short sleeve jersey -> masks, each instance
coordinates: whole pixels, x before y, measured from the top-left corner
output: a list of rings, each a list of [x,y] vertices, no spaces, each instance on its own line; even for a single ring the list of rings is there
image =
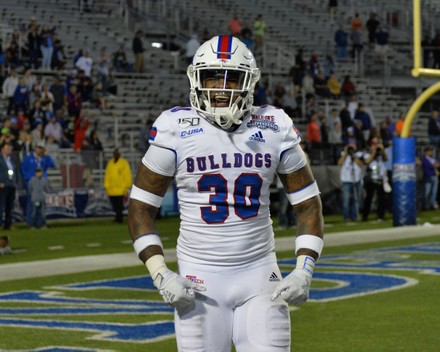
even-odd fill
[[[280,163],[282,154],[292,152],[300,141],[297,130],[291,120],[283,110],[271,106],[254,107],[235,132],[228,132],[212,124],[190,107],[177,107],[162,113],[155,122],[150,134],[150,144],[171,150],[175,153],[175,174],[181,222],[177,248],[178,258],[195,263],[232,266],[247,263],[274,251],[274,237],[269,209],[270,201],[270,188]]]

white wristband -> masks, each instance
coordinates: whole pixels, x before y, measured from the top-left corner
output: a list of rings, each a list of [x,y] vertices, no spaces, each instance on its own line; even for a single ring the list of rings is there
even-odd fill
[[[161,273],[167,269],[163,255],[157,254],[158,255],[154,255],[148,259],[145,263],[145,265],[147,268],[153,280],[155,280],[158,274]]]
[[[144,190],[132,184],[132,188],[130,193],[130,197],[131,199],[135,199],[144,203],[148,204],[157,208],[160,208],[161,205],[163,200],[163,197],[158,196],[150,192]]]
[[[160,246],[163,250],[163,247],[162,243],[158,234],[153,233],[149,233],[143,235],[135,240],[133,244],[134,249],[138,257],[142,251],[148,247],[154,245]]]
[[[301,255],[297,257],[296,265],[296,269],[303,270],[305,271],[307,276],[311,278],[313,274],[313,272],[315,265],[315,261],[312,257],[305,255]]]
[[[312,235],[304,234],[296,237],[295,242],[295,254],[297,254],[298,250],[301,249],[308,249],[312,250],[318,254],[318,256],[320,256],[323,248],[324,243],[322,238]]]

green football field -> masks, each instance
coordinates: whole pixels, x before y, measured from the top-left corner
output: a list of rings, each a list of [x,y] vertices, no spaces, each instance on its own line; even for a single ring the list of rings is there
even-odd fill
[[[33,231],[20,227],[9,233],[14,254],[0,257],[0,319],[0,351],[146,351],[159,352],[178,351],[174,340],[171,309],[162,302],[146,274],[145,268],[134,260],[126,225],[116,225],[107,219],[52,223],[49,230]],[[315,271],[310,301],[298,309],[292,309],[292,351],[345,352],[360,351],[440,351],[440,335],[438,331],[440,272],[440,226],[437,234],[401,240],[397,239],[374,243],[326,247]],[[349,226],[340,223],[338,217],[326,217],[326,235],[329,239],[335,232],[371,229],[378,231],[391,226],[389,222],[380,223],[372,222]],[[176,240],[177,218],[159,220],[159,227],[166,248],[173,248]],[[86,271],[88,266],[93,269],[92,256],[120,254],[119,260],[127,262],[113,263],[112,268]],[[79,272],[52,276],[48,267],[56,268],[76,257],[81,257],[75,265],[84,266]],[[282,272],[292,271],[293,255],[291,251],[278,252]],[[418,223],[439,223],[435,212],[420,214]],[[276,232],[277,237],[293,236],[291,231]],[[15,273],[21,279],[4,279],[9,272]]]

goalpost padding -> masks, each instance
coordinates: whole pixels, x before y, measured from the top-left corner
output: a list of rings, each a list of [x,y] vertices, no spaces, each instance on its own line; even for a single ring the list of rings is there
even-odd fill
[[[415,141],[414,137],[409,137],[405,138],[393,138],[393,174],[392,178],[393,192],[393,225],[397,226],[416,225],[416,169],[415,165],[416,159],[416,154]]]

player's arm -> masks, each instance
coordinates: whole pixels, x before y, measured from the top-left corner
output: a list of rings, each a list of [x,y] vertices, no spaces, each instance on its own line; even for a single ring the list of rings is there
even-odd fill
[[[317,185],[314,179],[309,165],[305,164],[303,167],[289,174],[279,174],[281,180],[285,188],[289,201],[294,207],[297,217],[297,236],[295,242],[297,261],[296,267],[293,272],[283,279],[275,289],[272,299],[282,298],[287,302],[296,305],[301,305],[307,301],[313,272],[315,264],[321,253],[323,245],[323,232],[324,224],[322,212],[322,206]]]
[[[128,209],[128,224],[130,233],[134,244],[144,241],[146,245],[135,249],[142,262],[146,263],[148,259],[155,255],[163,255],[163,250],[158,238],[154,240],[151,237],[159,237],[155,220],[163,198],[173,178],[155,173],[142,164],[141,164],[138,169],[133,188],[131,194]]]
[[[128,211],[129,230],[132,238],[135,251],[147,268],[164,301],[179,309],[183,309],[191,305],[194,300],[194,291],[203,291],[204,287],[193,283],[167,268],[164,257],[163,246],[156,225],[155,219],[165,194],[174,177],[168,175],[173,175],[175,164],[175,156],[171,151],[161,148],[151,146],[145,156],[142,163],[139,167],[131,193]],[[146,165],[150,165],[164,174],[153,171]]]

